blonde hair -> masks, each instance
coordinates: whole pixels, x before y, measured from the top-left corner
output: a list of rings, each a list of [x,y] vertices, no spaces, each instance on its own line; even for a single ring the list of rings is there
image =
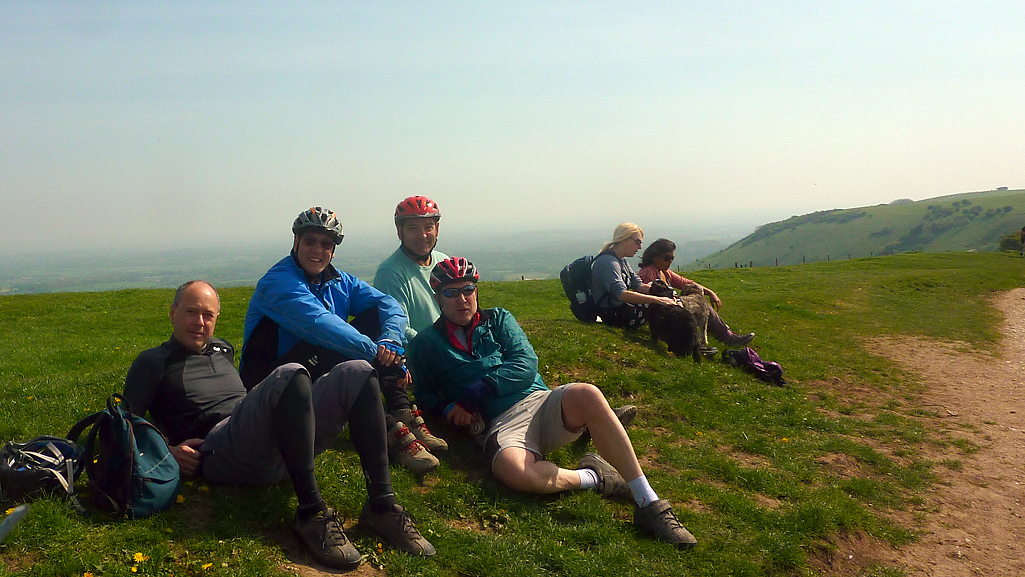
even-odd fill
[[[643,231],[638,225],[628,222],[623,222],[617,226],[614,232],[612,241],[605,243],[601,250],[603,252],[610,250],[614,245],[632,238],[634,234],[639,234],[643,239]]]

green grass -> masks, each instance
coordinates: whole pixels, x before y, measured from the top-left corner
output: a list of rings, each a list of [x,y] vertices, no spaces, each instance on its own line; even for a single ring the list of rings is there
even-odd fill
[[[376,538],[357,529],[347,531],[363,554],[391,575],[807,575],[815,572],[816,558],[839,534],[862,533],[889,547],[914,540],[914,528],[893,523],[886,512],[915,508],[939,468],[956,469],[973,447],[928,430],[921,420],[929,414],[913,402],[920,385],[912,376],[862,349],[865,338],[902,333],[962,340],[985,350],[996,347],[998,314],[986,305],[989,295],[1018,285],[1025,261],[1008,253],[906,255],[775,268],[732,269],[694,273],[693,278],[715,289],[725,302],[722,315],[735,329],[757,331],[754,346],[764,358],[782,363],[789,386],[772,388],[727,365],[672,358],[651,343],[646,328],[634,333],[573,321],[557,281],[481,283],[482,306],[505,306],[517,316],[538,352],[541,372],[549,386],[581,380],[598,384],[614,404],[638,404],[641,413],[630,432],[649,479],[700,541],[694,551],[682,552],[640,536],[631,525],[632,508],[583,491],[548,497],[515,494],[496,483],[469,441],[438,425],[454,445],[437,472],[420,481],[401,468],[392,469],[397,493],[439,551],[433,560],[416,559],[378,547]],[[37,500],[30,515],[0,547],[0,574],[36,575],[283,575],[294,499],[288,484],[264,488],[211,487],[199,480],[184,488],[184,501],[164,513],[136,521],[80,516],[63,500]],[[64,434],[77,419],[100,406],[108,394],[120,390],[129,364],[140,351],[164,341],[171,332],[167,316],[171,290],[129,291],[0,297],[0,341],[6,346],[0,365],[0,441],[21,440],[40,434]],[[358,461],[345,435],[318,460],[318,478],[327,501],[353,521],[365,497]],[[218,336],[240,345],[243,319],[251,288],[223,289]],[[571,467],[588,448],[576,444],[553,453],[553,461]],[[916,456],[927,446],[943,447],[944,461],[928,462]],[[864,575],[902,575],[897,569],[874,565]]]

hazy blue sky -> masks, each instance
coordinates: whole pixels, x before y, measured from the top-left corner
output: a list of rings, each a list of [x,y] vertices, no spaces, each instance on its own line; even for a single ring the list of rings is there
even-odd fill
[[[0,4],[0,253],[212,239],[287,238],[290,221],[303,208],[317,203],[338,211],[349,235],[387,233],[395,202],[410,194],[427,194],[442,204],[445,231],[609,227],[628,219],[648,227],[662,223],[765,222],[815,210],[859,206],[1009,186],[1025,188],[1025,3],[1014,1],[704,2],[294,2],[39,2],[4,0]]]

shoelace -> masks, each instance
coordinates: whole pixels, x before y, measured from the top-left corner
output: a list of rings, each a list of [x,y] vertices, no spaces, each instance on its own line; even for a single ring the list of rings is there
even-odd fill
[[[668,526],[674,530],[679,529],[683,529],[683,525],[678,520],[672,510],[668,508],[658,515],[664,520]]]
[[[324,545],[332,544],[335,545],[345,545],[348,541],[343,531],[341,522],[338,518],[337,514],[333,513],[330,515],[325,515],[325,528]]]

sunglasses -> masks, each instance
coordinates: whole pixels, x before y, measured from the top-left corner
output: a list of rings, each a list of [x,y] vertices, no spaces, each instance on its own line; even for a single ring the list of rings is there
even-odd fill
[[[444,297],[449,299],[453,299],[460,295],[468,297],[476,292],[477,288],[476,284],[471,284],[458,288],[449,288],[444,290],[439,293]]]
[[[315,248],[319,246],[322,250],[330,252],[333,251],[336,245],[333,241],[327,240],[319,240],[310,236],[303,236],[300,243],[309,248]]]

